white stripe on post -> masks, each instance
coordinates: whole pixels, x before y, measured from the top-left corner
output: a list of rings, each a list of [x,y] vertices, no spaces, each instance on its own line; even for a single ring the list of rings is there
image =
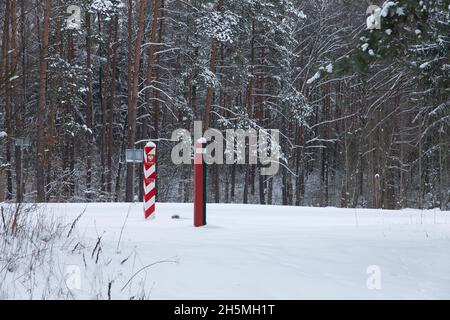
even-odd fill
[[[145,219],[152,219],[155,217],[156,197],[156,145],[150,141],[144,148],[144,209]]]

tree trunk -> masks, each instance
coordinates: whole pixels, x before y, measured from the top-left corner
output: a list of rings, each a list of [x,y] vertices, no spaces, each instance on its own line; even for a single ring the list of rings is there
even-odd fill
[[[303,205],[304,193],[305,188],[304,187],[304,146],[305,142],[304,133],[305,130],[303,124],[301,124],[299,130],[299,135],[298,142],[299,146],[297,149],[297,165],[296,176],[297,174],[296,181],[296,195],[295,206],[299,206]]]
[[[208,86],[207,90],[206,99],[205,110],[204,127],[204,131],[208,130],[210,126],[211,113],[212,109],[214,89],[212,86]],[[218,48],[217,47],[217,39],[213,38],[211,46],[210,62],[209,69],[212,74],[216,74],[216,64]],[[223,6],[224,0],[219,0],[217,8],[220,12],[223,10]]]
[[[17,69],[18,65],[19,51],[17,45],[17,39],[18,35],[17,28],[17,21],[16,0],[11,0],[11,47],[12,55],[11,68],[13,77],[19,73]],[[14,120],[14,130],[13,130],[16,137],[22,136],[21,128],[23,128],[23,126],[20,108],[17,107],[19,100],[15,98],[17,95],[17,80],[10,80],[10,96],[14,98],[11,102],[11,110],[13,110]],[[21,146],[15,146],[15,154],[14,158],[15,162],[16,191],[16,199],[17,203],[21,203],[23,201],[22,178],[22,151]]]
[[[5,198],[5,192],[4,187],[5,189],[4,182],[3,171],[4,170],[0,169],[0,203],[4,202]]]
[[[108,144],[107,148],[108,152],[107,159],[107,192],[111,197],[112,187],[112,172],[113,150],[113,138],[114,116],[115,105],[116,85],[116,79],[117,57],[118,38],[119,26],[119,20],[118,16],[114,16],[114,24],[112,52],[111,79],[111,83],[109,107],[109,115],[108,140]]]
[[[49,42],[49,34],[51,10],[51,0],[45,0],[44,5],[44,21],[40,56],[39,79],[39,97],[37,109],[37,144],[36,167],[37,202],[45,202],[45,165],[44,160],[45,154],[44,129],[46,102],[46,92],[47,70],[47,61]]]
[[[231,175],[231,182],[230,199],[231,203],[234,203],[235,201],[235,196],[236,178],[236,166],[237,165],[233,164],[231,170],[232,170]]]
[[[161,68],[160,64],[161,58],[160,60],[161,55],[159,53],[156,60],[156,82],[154,92],[155,99],[154,100],[153,123],[154,130],[153,131],[153,139],[155,139],[157,146],[159,145],[158,141],[159,137],[159,118],[160,114],[161,94],[160,90],[156,88],[159,84],[161,79]],[[162,43],[163,41],[164,14],[164,0],[161,0],[159,6],[159,10],[157,10],[161,12],[161,17],[159,26],[158,37],[158,43]],[[156,193],[155,198],[157,202],[159,198],[159,192],[158,194],[159,186],[159,180],[157,179],[155,183]],[[155,161],[158,168],[159,154],[157,152]]]
[[[139,89],[139,79],[141,63],[141,50],[145,26],[145,13],[148,1],[146,0],[140,0],[139,4],[138,28],[136,36],[134,59],[133,77],[131,97],[131,102],[128,107],[128,149],[135,149],[136,135],[136,120]],[[126,202],[133,202],[133,190],[135,181],[133,181],[134,172],[134,168],[133,164],[127,164],[126,191]],[[129,41],[131,41],[131,36],[129,33]],[[128,10],[132,10],[131,6]]]
[[[10,63],[9,55],[10,45],[10,8],[11,10],[10,0],[7,0],[5,13],[3,33],[2,46],[2,63],[4,71],[3,78],[8,84],[4,86],[6,91],[4,96],[5,100],[5,129],[8,136],[5,140],[5,151],[6,163],[11,164],[11,140],[12,132],[12,115],[9,85],[9,80],[12,70]],[[6,200],[12,200],[13,187],[11,166],[6,167],[6,185],[7,189],[6,196]]]
[[[93,123],[92,119],[93,107],[93,96],[92,92],[93,88],[92,83],[92,43],[91,38],[92,34],[91,25],[91,14],[88,12],[86,12],[85,20],[87,32],[86,39],[86,61],[88,70],[87,83],[88,88],[87,92],[86,101],[86,125],[88,129],[87,136],[87,145],[86,166],[87,164],[86,173],[86,186],[88,194],[88,199],[90,199],[92,184],[92,155],[93,151],[92,144],[92,136]]]
[[[151,88],[153,81],[154,55],[155,50],[156,46],[156,41],[158,25],[158,21],[160,9],[161,0],[153,0],[152,21],[149,39],[150,44],[148,45],[147,54],[147,60],[146,83],[146,107],[147,111],[143,119],[143,139],[147,139],[148,126],[147,125],[147,114],[150,114],[150,108],[153,90]],[[157,116],[154,112],[155,117]]]
[[[449,144],[448,140],[449,134],[448,129],[443,124],[439,132],[440,147],[439,150],[439,162],[440,172],[439,176],[440,186],[440,210],[448,210],[448,206],[449,198],[448,200],[449,188],[449,182],[448,153],[448,149]]]
[[[75,152],[75,137],[71,134],[67,134],[66,137],[67,155],[66,159],[68,163],[69,172],[68,179],[69,188],[68,189],[68,197],[71,198],[75,195],[77,185],[75,182],[75,159],[76,161]],[[75,58],[75,45],[74,36],[72,30],[68,30],[68,50],[67,54],[68,58],[68,62],[71,66],[74,62]],[[75,99],[75,91],[73,87],[71,87],[69,92],[72,102],[69,106],[68,111],[70,121],[75,121],[76,116]],[[48,160],[47,156],[46,158],[47,162]]]
[[[110,20],[109,25],[109,29],[108,36],[106,44],[106,51],[102,50],[102,46],[100,46],[100,56],[102,56],[105,51],[108,58],[106,58],[107,62],[104,68],[101,66],[99,71],[100,79],[103,79],[100,83],[101,112],[101,117],[102,121],[100,137],[100,151],[101,173],[101,189],[102,193],[105,193],[107,189],[107,162],[107,140],[106,136],[107,132],[107,107],[108,103],[107,99],[106,88],[110,87],[109,84],[111,82],[109,77],[110,73],[109,70],[111,66],[112,51],[111,44],[113,40],[114,28],[114,20]],[[100,15],[98,19],[99,27],[99,31],[101,34],[101,22]]]
[[[267,204],[272,205],[273,203],[273,183],[274,177],[270,177],[268,184],[268,195]]]
[[[422,162],[423,164],[422,157],[423,154],[422,149],[422,121],[421,116],[418,121],[419,121],[418,134],[418,167],[419,187],[419,200],[418,198],[419,204],[419,209],[423,209],[424,208],[423,203],[424,190],[423,173],[423,167]]]

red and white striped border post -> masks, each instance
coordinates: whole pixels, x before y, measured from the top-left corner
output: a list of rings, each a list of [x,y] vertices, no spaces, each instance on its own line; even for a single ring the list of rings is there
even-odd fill
[[[144,148],[144,207],[145,219],[152,219],[155,217],[156,197],[156,145],[150,141]]]

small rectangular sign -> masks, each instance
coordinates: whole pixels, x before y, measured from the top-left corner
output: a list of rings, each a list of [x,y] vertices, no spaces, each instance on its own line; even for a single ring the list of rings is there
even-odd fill
[[[126,162],[131,163],[142,163],[144,158],[143,154],[143,150],[139,149],[127,149],[126,152]]]
[[[31,143],[29,138],[16,138],[15,141],[15,146],[24,148],[29,147],[30,147]]]

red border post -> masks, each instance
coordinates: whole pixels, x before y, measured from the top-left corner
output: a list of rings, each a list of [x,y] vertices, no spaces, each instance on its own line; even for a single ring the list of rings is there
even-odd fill
[[[206,225],[206,165],[204,157],[206,153],[206,139],[202,138],[195,143],[194,148],[194,227],[201,227]]]
[[[145,219],[152,219],[155,217],[156,201],[156,146],[153,142],[149,142],[144,149],[144,209]]]

